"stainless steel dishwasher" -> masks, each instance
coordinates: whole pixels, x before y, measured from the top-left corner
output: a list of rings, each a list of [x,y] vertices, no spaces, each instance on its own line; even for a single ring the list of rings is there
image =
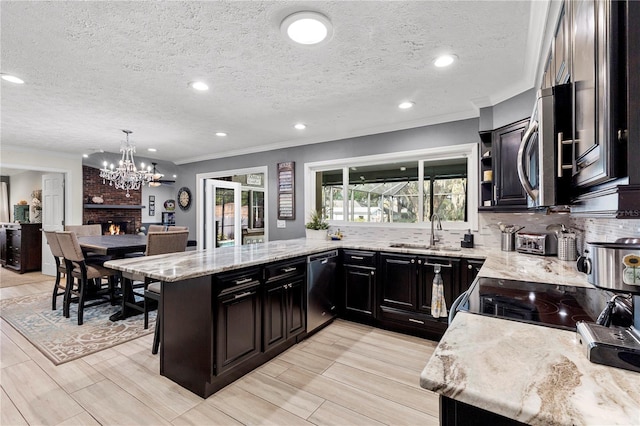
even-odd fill
[[[322,253],[308,256],[307,261],[308,280],[307,291],[307,332],[310,333],[333,319],[336,315],[335,292],[335,285],[337,269],[337,261],[338,253],[337,249]]]

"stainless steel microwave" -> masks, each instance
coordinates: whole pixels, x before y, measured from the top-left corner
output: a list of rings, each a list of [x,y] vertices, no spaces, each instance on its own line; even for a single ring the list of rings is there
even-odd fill
[[[537,92],[536,101],[529,125],[524,135],[518,152],[517,161],[518,177],[527,194],[528,207],[538,207],[568,204],[569,188],[571,177],[572,140],[564,140],[565,135],[571,138],[571,88],[570,83],[549,88],[542,89]]]

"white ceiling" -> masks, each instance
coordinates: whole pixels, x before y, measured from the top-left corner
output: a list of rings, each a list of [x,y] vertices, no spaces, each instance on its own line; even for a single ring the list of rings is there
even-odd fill
[[[164,2],[76,1],[54,2],[0,1],[1,35],[1,72],[19,76],[27,82],[22,86],[1,81],[1,141],[3,145],[78,153],[117,152],[123,137],[121,129],[131,129],[139,155],[178,163],[338,139],[478,116],[478,107],[492,105],[534,86],[548,1],[363,1],[263,2],[254,1]],[[334,34],[330,42],[318,47],[295,45],[283,38],[278,24],[288,15],[301,9],[323,12],[333,22]],[[442,52],[455,53],[460,59],[448,69],[436,69],[431,61]],[[206,80],[211,90],[201,93],[188,88],[189,81]],[[397,103],[411,99],[416,105],[412,110],[398,110]],[[298,121],[309,126],[302,132],[291,127]],[[215,137],[216,130],[229,133],[226,138]],[[145,151],[151,146],[159,150],[153,154]]]

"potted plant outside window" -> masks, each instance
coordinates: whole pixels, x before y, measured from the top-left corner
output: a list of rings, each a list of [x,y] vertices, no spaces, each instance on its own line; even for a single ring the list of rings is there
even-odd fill
[[[327,240],[327,231],[330,225],[322,219],[322,215],[320,211],[316,210],[311,214],[309,222],[305,223],[306,231],[306,238],[311,239]]]

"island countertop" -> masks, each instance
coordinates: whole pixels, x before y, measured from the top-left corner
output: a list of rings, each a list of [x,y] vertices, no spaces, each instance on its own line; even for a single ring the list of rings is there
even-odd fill
[[[529,424],[564,424],[609,425],[613,424],[640,425],[640,373],[591,363],[573,332],[462,312],[458,312],[423,371],[420,382],[422,387],[459,401]]]
[[[479,276],[537,281],[562,285],[589,286],[585,275],[577,271],[574,262],[559,261],[557,257],[547,257],[511,252],[503,252],[498,249],[478,247],[472,249],[444,247],[439,250],[431,250],[412,247],[391,247],[395,243],[387,241],[357,240],[326,241],[300,238],[234,247],[226,247],[136,258],[112,260],[105,263],[106,267],[167,282],[173,282],[296,257],[303,256],[339,248],[422,255],[483,259],[485,263],[479,272]]]

